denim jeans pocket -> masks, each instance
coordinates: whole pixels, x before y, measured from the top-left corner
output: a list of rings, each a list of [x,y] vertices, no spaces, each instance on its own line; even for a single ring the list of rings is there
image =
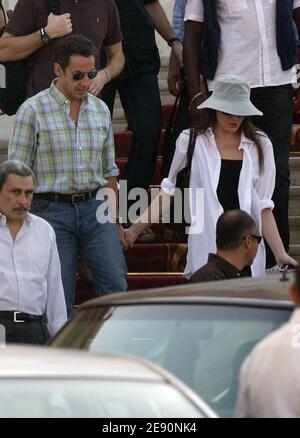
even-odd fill
[[[30,211],[33,213],[37,213],[47,209],[49,206],[51,202],[51,201],[45,199],[39,198],[34,198],[31,205]]]

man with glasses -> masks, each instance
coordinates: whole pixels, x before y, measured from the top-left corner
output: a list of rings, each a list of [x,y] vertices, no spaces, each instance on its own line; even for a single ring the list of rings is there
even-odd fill
[[[9,144],[9,157],[21,160],[33,168],[36,176],[36,189],[31,211],[49,222],[56,232],[57,244],[62,267],[62,277],[69,317],[73,311],[77,257],[79,253],[90,269],[95,282],[97,295],[126,290],[126,265],[119,238],[123,240],[123,231],[120,226],[108,221],[97,222],[96,214],[98,207],[102,209],[104,205],[95,199],[99,188],[106,186],[116,193],[118,169],[115,163],[114,148],[111,119],[107,106],[99,99],[88,92],[91,82],[96,75],[95,62],[97,55],[97,49],[91,41],[82,35],[72,35],[59,40],[54,51],[54,69],[57,79],[53,81],[50,87],[29,99],[21,106],[16,116],[15,125]]]
[[[196,271],[190,279],[190,282],[198,282],[222,280],[250,276],[251,272],[250,265],[252,264],[257,252],[258,246],[262,240],[262,236],[258,234],[258,228],[254,219],[248,214],[241,210],[227,210],[219,217],[216,227],[216,240],[217,250],[216,254],[209,254],[208,263]]]

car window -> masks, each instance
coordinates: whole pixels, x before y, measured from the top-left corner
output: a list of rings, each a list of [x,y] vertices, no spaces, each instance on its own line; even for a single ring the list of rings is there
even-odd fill
[[[74,320],[68,329],[73,342],[64,334],[64,346],[85,348],[93,352],[125,352],[143,357],[156,363],[170,371],[190,386],[221,416],[232,416],[237,390],[239,369],[244,359],[258,341],[287,321],[290,315],[290,310],[243,306],[182,304],[166,305],[136,305],[120,306],[103,310],[92,309],[81,312],[80,320]],[[60,345],[56,340],[55,346]]]
[[[203,416],[201,411],[188,399],[177,390],[169,384],[149,381],[113,381],[108,378],[104,380],[90,379],[83,380],[79,378],[75,379],[25,379],[21,378],[15,379],[0,379],[0,418],[182,418],[198,418]]]

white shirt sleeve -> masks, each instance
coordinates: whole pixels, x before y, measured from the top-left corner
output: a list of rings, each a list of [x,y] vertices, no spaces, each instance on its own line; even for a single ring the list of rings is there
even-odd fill
[[[187,3],[185,11],[185,16],[184,20],[186,21],[188,20],[200,22],[203,22],[204,20],[203,4],[202,0],[188,0]]]
[[[46,307],[47,327],[51,336],[53,336],[62,326],[67,320],[67,314],[66,305],[62,281],[61,276],[61,267],[56,242],[55,234],[53,229],[50,230],[51,235],[52,243],[51,253],[48,272],[47,281],[47,300]]]
[[[171,165],[168,177],[163,179],[161,183],[161,189],[167,194],[173,196],[176,185],[176,181],[178,172],[186,166],[187,154],[188,145],[189,141],[189,131],[187,130],[181,133],[178,138],[176,142],[176,147],[173,159]]]
[[[260,136],[260,139],[263,151],[264,157],[264,167],[259,179],[258,190],[258,198],[259,196],[261,210],[268,208],[274,209],[274,203],[272,200],[275,184],[276,171],[274,158],[273,147],[271,142],[269,138],[265,136]]]

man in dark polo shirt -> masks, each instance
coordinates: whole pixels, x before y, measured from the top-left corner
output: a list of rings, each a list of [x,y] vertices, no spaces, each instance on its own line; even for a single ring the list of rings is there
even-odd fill
[[[217,254],[209,254],[208,263],[196,271],[189,280],[193,283],[238,278],[251,275],[250,265],[252,264],[257,252],[258,246],[262,238],[259,234],[257,225],[254,219],[248,214],[241,210],[227,210],[218,218],[216,229],[216,236]]]
[[[71,33],[82,34],[92,40],[99,52],[104,46],[107,57],[107,64],[103,70],[99,71],[92,83],[89,91],[93,94],[97,95],[106,83],[119,74],[124,65],[124,56],[122,50],[121,35],[118,12],[113,0],[58,0],[60,15],[49,14],[49,0],[19,0],[16,5],[12,16],[3,35],[0,40],[0,61],[12,61],[24,59],[30,56],[29,63],[31,65],[27,88],[27,93],[29,97],[49,87],[54,77],[52,54],[56,39],[67,35]]]
[[[171,47],[172,51],[177,58],[181,58],[182,48],[180,41],[176,36],[158,0],[115,0],[119,12],[123,41],[123,49],[126,61],[125,68],[120,77],[106,86],[100,96],[108,105],[112,114],[116,90],[118,90],[123,107],[127,114],[130,127],[133,132],[133,141],[127,163],[122,178],[127,180],[128,190],[137,187],[147,189],[150,183],[154,173],[162,123],[160,94],[157,76],[160,69],[160,58],[155,39],[155,28]]]

